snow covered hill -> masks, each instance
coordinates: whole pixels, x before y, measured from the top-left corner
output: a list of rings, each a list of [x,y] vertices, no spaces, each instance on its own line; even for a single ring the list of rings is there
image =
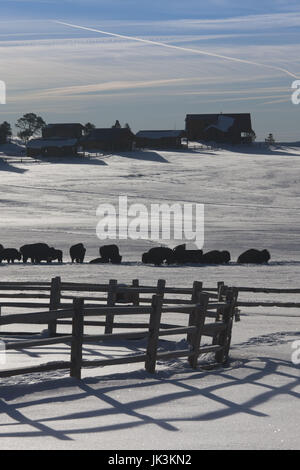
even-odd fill
[[[195,279],[211,285],[221,280],[230,285],[281,287],[299,287],[300,271],[300,147],[287,145],[270,149],[257,145],[250,147],[219,149],[191,148],[187,151],[144,151],[65,160],[53,159],[34,161],[0,146],[0,243],[7,247],[19,247],[26,243],[43,241],[65,251],[65,265],[0,265],[0,280],[48,280],[56,274],[69,281],[105,282],[112,278],[122,281],[138,278],[145,284],[151,284],[159,278],[167,279],[167,285],[190,286]],[[299,448],[299,367],[291,362],[292,342],[299,338],[299,309],[249,308],[243,310],[242,321],[234,326],[231,363],[227,369],[191,372],[183,359],[160,365],[158,375],[151,376],[142,371],[139,365],[113,367],[85,371],[82,383],[69,379],[66,373],[34,375],[2,380],[0,387],[0,448],[72,448],[127,449],[151,448],[164,449],[231,448]],[[227,266],[163,266],[159,268],[141,265],[141,253],[153,246],[154,242],[125,240],[118,242],[124,262],[121,266],[107,265],[71,265],[67,250],[73,243],[84,242],[87,248],[87,261],[98,256],[100,241],[96,236],[96,209],[101,202],[117,203],[117,196],[127,194],[130,202],[196,202],[205,204],[205,250],[218,249],[231,251],[233,263]],[[68,357],[68,348],[62,345],[9,354],[9,365],[19,363],[25,364]],[[240,266],[234,263],[241,252],[251,247],[270,250],[272,258],[268,266]],[[127,348],[140,349],[139,341],[129,345],[88,346],[84,353],[92,356],[120,354]]]

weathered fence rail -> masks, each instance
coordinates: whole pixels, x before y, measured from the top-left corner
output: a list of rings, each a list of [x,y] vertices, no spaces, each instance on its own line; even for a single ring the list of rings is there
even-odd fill
[[[172,305],[176,306],[189,305],[193,302],[199,293],[205,291],[209,296],[209,303],[220,298],[220,290],[225,283],[220,281],[216,287],[203,287],[202,282],[195,282],[193,287],[170,287],[165,285],[165,281],[161,280],[154,286],[141,285],[137,279],[125,285],[120,284],[115,280],[110,280],[108,284],[100,283],[63,282],[60,277],[55,277],[49,282],[28,281],[24,282],[18,281],[0,282],[0,316],[1,314],[1,307],[39,310],[43,309],[56,310],[70,307],[74,298],[80,296],[85,299],[85,305],[89,307],[96,307],[100,305],[114,306],[124,303],[137,306],[152,304],[152,295],[162,295],[164,299],[164,305]],[[284,301],[269,301],[256,299],[252,300],[239,298],[236,308],[264,307],[300,308],[300,302],[295,302],[288,299]],[[85,324],[91,326],[105,326],[105,332],[110,333],[116,328],[137,328],[145,327],[145,323],[114,322],[114,318],[111,313],[105,320],[85,320]],[[248,287],[239,286],[238,289],[240,296],[245,293],[260,294],[270,294],[285,295],[300,294],[300,289],[294,288],[289,289]],[[50,336],[56,336],[58,325],[71,325],[71,319],[54,319],[48,322],[48,328]],[[161,325],[162,328],[167,328],[173,325],[166,323]],[[235,318],[238,319],[238,311]]]
[[[111,365],[144,362],[146,370],[150,373],[155,372],[157,362],[171,358],[182,357],[187,357],[191,368],[197,368],[199,355],[209,352],[215,353],[215,363],[224,364],[228,357],[230,345],[232,325],[237,296],[237,290],[224,287],[220,288],[220,301],[210,302],[209,294],[200,291],[198,283],[194,283],[193,291],[194,299],[197,294],[197,302],[193,303],[173,306],[164,304],[163,293],[152,295],[152,306],[134,305],[119,306],[113,305],[100,305],[93,307],[86,305],[83,298],[77,298],[73,300],[72,308],[30,313],[6,315],[0,318],[0,325],[7,325],[17,323],[37,324],[53,322],[66,318],[72,318],[72,334],[68,335],[9,342],[6,342],[6,350],[19,350],[61,343],[70,344],[70,361],[53,362],[36,366],[5,370],[0,370],[0,377],[8,377],[16,375],[64,369],[70,369],[70,376],[80,379],[82,367],[101,367]],[[126,339],[135,339],[139,337],[147,339],[147,345],[144,353],[99,360],[84,360],[83,355],[83,344],[93,342]],[[125,332],[119,333],[107,332],[107,319],[129,314],[129,315],[149,315],[149,321],[145,330],[140,332]],[[159,352],[159,337],[164,336],[173,336],[187,335],[187,348],[180,350]],[[85,317],[105,316],[105,334],[84,335]],[[167,328],[162,328],[161,317],[166,313],[181,313],[188,319],[188,326],[171,325]],[[213,344],[201,346],[201,340],[203,336],[213,337]],[[207,317],[215,319],[213,323],[206,323]],[[162,289],[163,284],[161,280],[157,289]]]

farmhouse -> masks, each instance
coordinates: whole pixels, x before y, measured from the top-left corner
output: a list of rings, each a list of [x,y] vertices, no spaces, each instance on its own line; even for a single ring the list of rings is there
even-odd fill
[[[180,148],[182,145],[182,139],[186,136],[185,131],[181,130],[141,130],[136,135],[136,143],[139,148],[150,148],[154,149],[163,148]]]
[[[251,143],[255,134],[252,128],[251,119],[251,115],[248,113],[232,114],[219,114],[188,114],[186,117],[186,131],[188,140],[205,141],[212,141],[220,143],[229,143],[233,144],[246,143]]]
[[[132,150],[134,146],[135,136],[130,129],[126,128],[97,128],[99,129],[94,129],[86,136],[81,139],[80,144],[83,150],[90,151],[96,151],[100,150],[105,151],[128,151]]]

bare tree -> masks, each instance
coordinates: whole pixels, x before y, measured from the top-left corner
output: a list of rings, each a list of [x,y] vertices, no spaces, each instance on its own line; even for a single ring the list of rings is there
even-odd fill
[[[23,117],[19,118],[16,124],[16,128],[20,129],[18,133],[18,137],[22,139],[24,143],[27,143],[30,138],[34,136],[39,135],[41,131],[46,124],[44,120],[39,116],[34,113],[26,113]]]

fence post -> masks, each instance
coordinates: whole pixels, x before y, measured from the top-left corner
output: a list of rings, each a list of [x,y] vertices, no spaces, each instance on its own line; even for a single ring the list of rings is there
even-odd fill
[[[162,279],[159,279],[157,283],[157,295],[162,297],[162,299],[163,299],[165,291],[165,289],[166,281]]]
[[[224,291],[224,287],[225,285],[223,281],[221,281],[217,283],[218,295],[218,302],[221,302],[222,300],[222,296],[223,296],[225,292]],[[217,311],[216,321],[219,321],[221,316],[218,308]]]
[[[215,358],[217,363],[221,364],[225,364],[228,358],[231,341],[232,327],[233,323],[233,319],[235,308],[238,292],[236,288],[232,288],[227,290],[226,297],[226,301],[227,305],[224,312],[223,317],[223,321],[225,325],[224,330],[220,333],[219,337],[218,342],[223,349],[215,354]]]
[[[203,286],[203,283],[198,281],[193,282],[193,287],[191,299],[191,303],[192,305],[196,305],[199,301]],[[189,321],[188,326],[190,326],[194,325],[195,318],[195,313],[194,308],[189,316]],[[187,335],[187,342],[191,344],[191,335],[189,332]]]
[[[218,297],[217,301],[219,302],[226,301],[226,295],[228,288],[224,283],[223,281],[219,282],[218,283]],[[214,321],[218,322],[222,319],[223,313],[222,315],[221,309],[224,309],[224,307],[220,307],[222,308],[217,308],[216,313],[216,320]],[[212,343],[212,345],[216,345],[219,344],[219,339],[220,333],[218,333],[213,336]]]
[[[195,326],[195,330],[191,335],[191,341],[190,341],[192,349],[191,354],[188,358],[189,363],[192,368],[195,369],[197,368],[198,359],[199,355],[199,351],[203,329],[205,322],[206,314],[209,301],[209,294],[203,292],[200,296],[199,302],[194,309],[193,322],[191,326]]]
[[[107,306],[110,307],[114,306],[116,302],[117,288],[117,280],[110,280],[109,282],[108,291],[107,302]],[[108,314],[106,315],[105,334],[111,334],[113,331],[114,315],[112,314]]]
[[[82,348],[83,341],[84,323],[84,299],[78,298],[73,300],[73,311],[72,331],[71,354],[71,361],[70,376],[74,378],[81,379]]]
[[[148,344],[147,346],[145,366],[146,371],[152,374],[155,372],[157,352],[159,337],[159,332],[161,317],[163,301],[162,297],[158,295],[154,295],[152,298],[152,311],[150,315],[149,326]]]
[[[50,311],[57,310],[59,309],[61,300],[61,278],[59,277],[54,277],[56,278],[52,278],[51,282],[50,293],[50,298],[49,309]],[[53,320],[48,323],[48,333],[50,337],[52,337],[56,336],[57,330],[57,320]]]
[[[140,301],[139,298],[139,292],[135,294],[134,294],[133,298],[133,302],[132,302],[134,306],[139,306]],[[136,279],[132,281],[132,287],[137,288],[139,287],[139,281],[140,280]]]

